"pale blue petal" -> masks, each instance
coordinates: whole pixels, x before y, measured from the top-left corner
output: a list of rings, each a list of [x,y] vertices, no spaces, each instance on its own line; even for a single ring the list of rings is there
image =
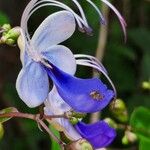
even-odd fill
[[[17,91],[20,97],[24,102],[27,106],[32,107],[36,107],[42,104],[46,99],[48,95],[49,89],[49,82],[48,77],[46,72],[39,63],[33,62],[28,65],[28,66],[23,68],[20,72],[17,79],[16,86]]]
[[[69,74],[74,75],[74,74],[76,70],[76,61],[72,52],[67,47],[60,45],[54,45],[56,46],[52,46],[47,49],[46,50],[42,52],[43,58],[44,56],[46,60],[47,60],[56,66],[60,69]]]
[[[32,38],[32,44],[36,50],[42,51],[46,49],[52,45],[56,45],[66,40],[74,33],[75,29],[75,20],[73,14],[68,11],[61,11],[54,13],[46,18],[41,24],[35,32]]]
[[[66,103],[64,101],[59,95],[55,86],[54,86],[52,90],[49,94],[48,99],[44,102],[45,106],[44,111],[46,115],[58,115],[63,114],[63,113],[68,111],[71,110],[71,107]],[[58,119],[54,119],[52,120],[58,123],[58,124],[64,128],[64,132],[68,138],[70,138],[72,140],[77,140],[81,138],[81,136],[80,135],[68,120],[69,119],[60,118],[56,118]]]
[[[23,67],[30,63],[31,62],[31,58],[28,56],[27,51],[26,41],[24,33],[21,31],[21,33],[18,39],[17,43],[20,50],[20,59]]]

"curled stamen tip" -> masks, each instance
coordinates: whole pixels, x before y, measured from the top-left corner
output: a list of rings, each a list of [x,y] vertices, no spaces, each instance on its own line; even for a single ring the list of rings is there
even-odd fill
[[[93,29],[90,27],[84,27],[84,29],[87,34],[87,35],[92,36],[93,36]]]
[[[105,19],[104,18],[102,19],[102,17],[100,20],[100,24],[105,25],[107,25],[107,23]]]
[[[80,27],[78,27],[78,30],[83,33],[85,33],[85,29],[84,29]]]

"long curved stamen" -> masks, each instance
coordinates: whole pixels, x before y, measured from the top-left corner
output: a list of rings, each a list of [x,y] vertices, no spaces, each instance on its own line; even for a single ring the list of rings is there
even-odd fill
[[[103,74],[108,80],[112,87],[115,94],[114,100],[115,98],[116,100],[117,94],[117,92],[115,87],[112,81],[109,77],[103,70],[102,68],[101,70],[101,67],[96,66],[84,61],[77,60],[76,63],[79,65],[87,66],[95,69]]]
[[[104,17],[98,7],[90,0],[85,0],[92,5],[95,9],[99,15],[101,20],[100,21],[101,23],[105,25],[106,23],[106,21]]]
[[[89,26],[87,20],[85,16],[85,14],[81,6],[78,2],[77,0],[72,0],[77,6],[80,12],[83,19],[87,25],[88,26]]]
[[[38,9],[45,6],[51,5],[52,6],[56,6],[62,8],[71,12],[74,16],[79,26],[82,30],[84,30],[82,24],[88,29],[89,28],[90,28],[86,20],[82,18],[74,12],[71,8],[64,4],[60,2],[53,0],[42,0],[38,2],[35,6],[36,6],[40,4],[45,2],[48,4],[43,4],[39,6],[38,7]]]
[[[101,68],[106,74],[107,74],[107,73],[106,69],[100,66],[99,64],[92,60],[81,59],[77,59],[76,61],[80,61],[94,65],[97,67]]]
[[[96,58],[90,55],[80,54],[76,54],[74,55],[76,59],[79,59],[84,58],[84,60],[87,59],[87,60],[91,60],[92,62],[95,61],[93,62],[98,64],[97,65],[101,67],[102,69],[103,67],[103,69],[108,75],[107,71],[101,62]]]
[[[126,40],[126,36],[127,38],[126,33],[126,27],[127,25],[124,19],[119,12],[111,3],[106,0],[100,0],[103,2],[113,10],[117,16],[119,20],[122,27],[125,38],[125,42]]]
[[[47,6],[53,6],[60,7],[64,9],[66,9],[62,6],[54,3],[50,4],[52,3],[47,4],[49,3],[45,4],[43,4],[35,8],[31,13],[29,17],[37,10],[42,7]],[[74,13],[72,12],[74,16],[76,19],[77,23],[80,28],[84,28],[83,27],[79,18],[79,16],[78,16]],[[67,8],[66,10],[68,10]]]
[[[87,20],[85,16],[85,14],[80,4],[80,2],[79,4],[77,0],[72,0],[77,6],[79,10],[84,21],[86,25],[84,29],[87,33],[91,34],[92,32],[92,28],[90,28],[90,26],[88,24]],[[87,29],[87,27],[88,27],[88,28]]]

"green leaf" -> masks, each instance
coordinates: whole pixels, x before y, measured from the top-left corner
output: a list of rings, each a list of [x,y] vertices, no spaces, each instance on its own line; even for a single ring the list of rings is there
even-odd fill
[[[139,137],[141,139],[150,139],[150,109],[142,107],[138,107],[140,108],[136,108],[134,112],[132,114],[130,119],[130,123],[134,131]]]
[[[0,115],[14,112],[18,112],[18,110],[17,109],[13,107],[8,107],[10,108],[6,108],[0,111]],[[11,119],[13,117],[0,117],[0,123],[3,123]]]
[[[139,150],[147,150],[148,148],[149,146],[150,148],[150,140],[144,139],[140,139],[140,141]]]
[[[0,25],[2,25],[6,23],[9,23],[9,19],[8,18],[4,13],[0,11]]]
[[[51,150],[60,150],[60,146],[55,140],[51,139]],[[55,129],[53,129],[55,128],[51,126],[49,127],[50,129],[54,134],[56,136],[59,138],[60,138],[59,132]]]

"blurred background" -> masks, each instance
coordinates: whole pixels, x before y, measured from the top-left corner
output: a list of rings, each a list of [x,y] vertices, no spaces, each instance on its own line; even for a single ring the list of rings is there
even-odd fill
[[[129,114],[130,115],[137,106],[142,106],[150,108],[150,92],[142,89],[142,82],[150,80],[150,0],[111,0],[111,1],[124,17],[127,23],[127,42],[125,43],[122,31],[118,20],[114,13],[103,5],[99,0],[95,0],[95,2],[102,10],[107,19],[107,26],[100,26],[98,16],[93,8],[83,0],[81,2],[90,24],[93,29],[93,36],[89,36],[78,31],[68,40],[62,43],[71,49],[76,54],[81,53],[85,54],[96,55],[101,60],[108,71],[110,76],[116,87],[118,92],[118,97],[123,99],[126,103]],[[38,109],[29,109],[18,97],[15,87],[16,78],[21,68],[21,64],[19,58],[19,49],[16,47],[12,47],[5,45],[0,45],[0,109],[12,106],[23,112],[37,113]],[[49,137],[38,129],[36,124],[30,120],[18,119],[13,119],[4,124],[5,135],[0,141],[0,150],[23,150],[27,149],[36,150],[46,150],[50,149],[50,141]],[[22,13],[29,0],[0,0],[0,24],[9,23],[13,26],[19,26]],[[29,31],[31,35],[45,17],[49,14],[60,9],[52,7],[45,7],[44,9],[40,9],[37,13],[32,16],[29,22]],[[138,149],[136,144],[123,146],[119,137],[123,135],[120,131],[118,137],[112,145],[116,149]],[[80,67],[78,69],[77,76],[82,77],[92,77],[93,71],[88,68]],[[75,10],[77,10],[76,8],[70,0],[63,0]],[[107,108],[102,112],[102,117],[109,116]]]

